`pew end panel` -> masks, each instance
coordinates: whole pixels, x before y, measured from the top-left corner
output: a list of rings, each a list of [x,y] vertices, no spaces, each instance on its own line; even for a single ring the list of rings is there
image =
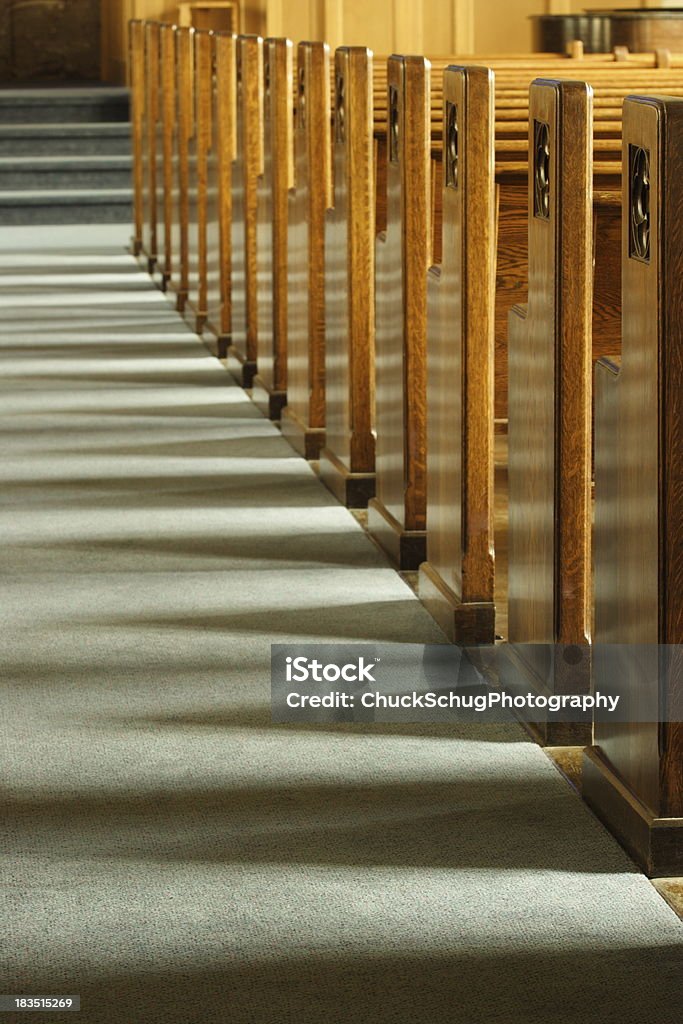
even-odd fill
[[[227,32],[214,34],[211,143],[207,159],[207,244],[206,329],[209,333],[208,344],[213,352],[223,358],[230,341],[231,319],[230,309],[231,231],[231,200],[232,162],[235,152],[235,114],[236,36]]]
[[[271,38],[264,41],[264,154],[263,171],[258,183],[257,238],[258,260],[258,372],[253,381],[252,399],[270,419],[279,420],[287,399],[287,318],[288,280],[287,225],[289,192],[293,182],[293,50],[291,40]]]
[[[193,132],[190,139],[189,168],[188,278],[188,296],[184,311],[186,319],[196,333],[202,335],[207,315],[207,175],[209,155],[212,139],[213,33],[205,30],[196,30],[194,36],[193,73],[194,77],[193,102]]]
[[[172,210],[171,243],[172,258],[171,275],[168,286],[176,294],[176,307],[179,312],[184,311],[189,289],[188,251],[189,213],[189,147],[193,126],[192,120],[194,77],[193,72],[194,28],[175,28],[176,108],[176,129],[174,135],[173,157],[174,169]]]
[[[295,450],[310,460],[317,460],[325,442],[325,218],[332,201],[330,112],[331,108],[329,50],[327,44],[318,42],[301,42],[297,50],[297,98],[294,137],[294,182],[288,199],[288,266],[289,290],[287,314],[287,404],[281,415],[281,432]]]
[[[401,569],[417,569],[426,558],[426,280],[431,257],[430,216],[430,147],[429,64],[424,58],[391,56],[388,61],[386,231],[378,235],[376,249],[376,477],[377,495],[368,505],[368,529],[391,558]]]
[[[174,258],[172,233],[174,210],[174,136],[176,129],[176,42],[175,27],[168,22],[160,25],[159,51],[160,57],[160,109],[157,154],[157,208],[162,214],[161,223],[158,227],[158,256],[156,270],[160,288],[166,292],[171,279]]]
[[[158,253],[158,198],[157,161],[159,121],[160,22],[148,21],[144,23],[145,45],[144,110],[142,148],[143,157],[142,164],[142,214],[143,218],[141,254],[149,274],[154,274]]]
[[[683,697],[683,675],[679,645],[683,639],[683,431],[681,413],[683,377],[683,100],[630,97],[624,103],[623,129],[622,266],[623,318],[621,364],[603,360],[596,370],[595,443],[595,630],[594,686],[619,699],[628,713],[625,722],[595,722],[594,745],[585,752],[583,789],[586,801],[651,877],[683,874],[683,723],[679,720]]]
[[[592,252],[592,89],[583,82],[537,80],[531,85],[529,103],[529,295],[526,309],[515,307],[510,316],[509,353],[509,543],[508,607],[510,648],[517,671],[507,684],[527,686],[543,694],[587,691],[590,684],[590,456]],[[538,738],[546,744],[584,744],[590,741],[590,726],[585,723],[539,723]],[[554,645],[570,645],[577,659],[553,656]]]
[[[144,157],[143,152],[144,140],[145,98],[145,22],[136,18],[128,22],[129,75],[131,94],[131,144],[133,164],[133,233],[131,237],[131,250],[134,256],[140,256],[143,248],[144,202]]]
[[[420,568],[419,593],[423,602],[451,640],[462,643],[494,643],[495,634],[493,526],[493,478],[495,246],[494,76],[490,68],[450,68],[444,72],[443,109],[442,266],[431,268],[427,286],[427,448],[428,490],[427,561]]]
[[[240,35],[236,44],[236,82],[235,153],[232,170],[231,253],[231,327],[230,344],[225,353],[228,368],[241,386],[250,389],[257,369],[257,340],[258,320],[257,297],[257,239],[256,234],[258,178],[263,169],[263,39],[255,35]],[[224,354],[221,346],[219,356]]]
[[[325,317],[326,445],[320,453],[320,477],[331,492],[347,507],[364,508],[375,494],[374,383],[375,181],[373,125],[373,59],[371,51],[361,47],[346,47],[336,50],[333,159],[333,205],[327,214],[325,242]]]

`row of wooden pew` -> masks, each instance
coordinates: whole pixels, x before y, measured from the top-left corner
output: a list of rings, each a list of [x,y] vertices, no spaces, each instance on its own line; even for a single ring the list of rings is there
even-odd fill
[[[321,479],[349,507],[368,506],[368,528],[401,569],[420,569],[419,595],[453,641],[487,645],[495,641],[494,454],[496,432],[508,434],[508,639],[521,678],[540,693],[587,692],[591,686],[619,695],[631,713],[628,723],[542,723],[536,731],[544,744],[585,744],[584,797],[652,874],[683,873],[683,727],[675,718],[683,687],[676,672],[612,673],[595,653],[603,645],[677,645],[683,632],[681,528],[681,295],[683,200],[683,59],[671,54],[594,56],[576,60],[551,55],[485,56],[465,66],[454,59],[393,56],[382,61],[361,47],[340,48],[331,62],[326,45],[256,37],[206,33],[150,22],[130,23],[136,198],[135,249],[197,329],[302,455],[319,461]]]

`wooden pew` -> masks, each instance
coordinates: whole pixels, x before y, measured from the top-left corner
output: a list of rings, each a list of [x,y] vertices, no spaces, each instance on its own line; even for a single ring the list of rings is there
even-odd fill
[[[157,208],[159,219],[157,227],[158,249],[156,269],[160,287],[165,291],[171,278],[174,258],[173,247],[173,209],[176,167],[174,145],[177,111],[176,88],[176,28],[168,22],[160,25],[159,40],[160,80],[159,115],[156,155],[157,181]]]
[[[257,263],[256,222],[258,198],[258,180],[263,168],[263,40],[257,35],[240,35],[236,43],[236,74],[235,155],[232,170],[231,253],[231,325],[230,344],[226,351],[220,346],[219,355],[227,357],[227,365],[242,387],[250,387],[256,372],[258,311],[257,306]]]
[[[586,692],[590,684],[590,491],[591,338],[593,173],[592,164],[592,91],[584,82],[536,81],[529,91],[529,305],[511,309],[509,331],[509,531],[508,604],[509,640],[521,677],[541,693]],[[546,723],[538,726],[545,743],[585,743],[590,739],[590,727],[580,723]]]
[[[495,633],[493,526],[493,406],[495,259],[494,75],[488,68],[449,68],[444,74],[443,141],[442,262],[430,269],[427,288],[427,452],[428,486],[427,560],[420,568],[419,596],[451,640],[461,643],[494,643]]]
[[[293,184],[293,54],[291,41],[283,38],[269,38],[264,41],[263,52],[264,78],[264,134],[263,171],[258,181],[257,236],[258,270],[257,309],[258,313],[257,333],[258,337],[257,364],[258,372],[253,381],[252,398],[268,417],[277,421],[287,400],[287,316],[288,294],[288,207],[289,191]]]
[[[202,30],[195,30],[193,40],[193,117],[188,156],[189,175],[188,180],[188,293],[184,311],[186,317],[198,334],[202,333],[207,314],[207,172],[209,152],[212,138],[213,46],[212,33]]]
[[[131,248],[134,255],[138,256],[142,252],[143,242],[144,207],[144,159],[143,155],[145,106],[145,23],[140,19],[128,21],[129,77],[131,96],[131,139],[133,170],[133,234],[131,240]]]
[[[388,97],[387,230],[378,236],[376,255],[376,496],[368,504],[368,529],[401,569],[416,569],[425,559],[426,535],[426,276],[431,254],[430,221],[430,170],[428,160],[429,104],[429,66],[423,58],[394,56],[388,60]]]
[[[288,268],[289,286],[287,324],[287,406],[282,410],[281,431],[293,447],[308,459],[317,459],[325,442],[324,287],[324,241],[326,212],[331,204],[331,162],[329,50],[326,43],[299,43],[297,51],[297,97],[294,139],[294,185],[289,198],[288,237]]]
[[[205,330],[215,341],[207,338],[210,348],[216,353],[224,354],[230,341],[231,321],[231,266],[232,162],[235,152],[236,35],[219,32],[213,35],[214,53],[214,69],[212,94],[211,141],[207,156],[206,261],[206,315]]]
[[[174,29],[176,56],[176,118],[172,149],[172,159],[174,169],[172,191],[170,243],[172,256],[169,281],[167,287],[175,293],[177,310],[183,313],[188,296],[189,286],[188,234],[189,230],[189,144],[193,129],[193,99],[194,77],[193,73],[194,29],[183,27]]]
[[[374,381],[374,302],[375,198],[373,120],[373,59],[370,51],[361,47],[339,48],[335,55],[335,112],[333,154],[333,202],[327,216],[325,243],[325,315],[326,445],[320,453],[320,477],[329,489],[348,507],[364,507],[375,494]]]
[[[321,457],[321,476],[328,486],[346,505],[365,505],[371,494],[373,465],[367,425],[373,419],[373,363],[364,361],[362,353],[372,349],[374,337],[371,324],[362,321],[362,313],[349,319],[346,305],[338,299],[345,273],[351,301],[374,307],[373,274],[353,272],[350,263],[351,256],[372,263],[370,236],[374,224],[380,232],[386,227],[386,184],[384,170],[386,147],[386,64],[376,61],[365,82],[366,96],[348,109],[346,116],[347,135],[367,140],[368,116],[372,118],[371,132],[375,135],[375,151],[357,148],[353,173],[354,189],[359,196],[349,228],[353,233],[346,270],[340,262],[345,249],[347,193],[348,160],[344,163],[345,146],[335,143],[334,208],[328,212],[328,241],[326,245],[326,291],[328,310],[326,327],[327,399],[327,441]],[[512,92],[508,84],[503,95],[519,96],[520,118],[523,111],[524,122],[496,122],[496,155],[500,165],[497,193],[502,215],[496,218],[500,268],[497,297],[497,323],[504,341],[498,361],[504,396],[500,404],[500,416],[507,416],[507,311],[516,299],[526,298],[526,150],[528,131],[528,81],[542,59],[561,71],[570,65],[565,59],[532,55],[520,60],[496,58],[502,78],[515,84]],[[438,73],[432,76],[430,92],[430,132],[433,144],[442,138],[443,92]],[[439,228],[441,187],[436,185],[440,175],[440,151],[436,153],[439,165],[432,172],[432,219],[436,221],[434,243],[435,256],[440,246]],[[346,332],[350,342],[352,328],[365,337],[353,353],[339,348],[335,339],[339,331]],[[352,472],[349,459],[355,445],[363,454],[357,458]],[[600,245],[610,235],[608,226],[601,221]],[[594,74],[601,74],[597,59],[590,64]],[[512,139],[510,157],[519,163],[504,162]],[[607,132],[618,133],[618,126],[612,125]],[[374,195],[374,203],[362,197],[367,194]],[[612,137],[601,129],[601,137]],[[523,91],[517,82],[526,81]],[[444,62],[434,61],[436,69]]]
[[[594,688],[618,697],[628,711],[629,722],[594,722],[594,744],[584,753],[583,790],[586,800],[649,875],[683,875],[683,692],[680,647],[669,647],[669,665],[658,645],[679,645],[683,641],[682,532],[683,433],[680,409],[683,392],[683,322],[682,315],[683,245],[683,100],[633,97],[625,101],[623,124],[623,233],[622,266],[623,317],[621,362],[602,360],[596,370],[595,423],[595,569]]]
[[[156,264],[158,243],[157,228],[157,171],[156,164],[159,109],[159,42],[160,26],[158,22],[148,21],[144,23],[145,45],[144,110],[142,137],[142,240],[141,253],[146,258],[148,273],[153,273]]]

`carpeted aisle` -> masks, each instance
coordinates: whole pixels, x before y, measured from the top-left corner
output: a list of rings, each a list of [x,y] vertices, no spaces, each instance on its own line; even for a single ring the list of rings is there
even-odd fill
[[[81,1021],[96,1024],[391,1024],[673,1024],[680,1021],[682,928],[675,916],[566,786],[547,758],[514,727],[273,727],[269,710],[269,644],[284,639],[441,641],[429,616],[346,511],[339,507],[125,254],[121,229],[5,229],[0,242],[1,620],[2,695],[1,776],[3,799],[0,992],[82,995]]]

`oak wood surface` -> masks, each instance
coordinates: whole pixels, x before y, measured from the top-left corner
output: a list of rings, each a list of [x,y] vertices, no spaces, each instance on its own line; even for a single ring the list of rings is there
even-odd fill
[[[193,129],[193,92],[194,86],[193,63],[194,48],[193,41],[194,29],[179,28],[175,30],[176,64],[176,123],[173,138],[173,156],[174,170],[171,236],[171,250],[173,254],[169,287],[175,292],[177,308],[183,311],[187,297],[189,286],[188,247],[189,227],[189,144]]]
[[[144,183],[143,158],[145,106],[145,23],[141,20],[130,20],[128,27],[128,39],[131,97],[131,144],[133,168],[133,224],[132,247],[134,254],[139,255],[143,246],[144,201],[143,195]]]
[[[387,183],[387,230],[378,236],[376,255],[376,497],[369,504],[369,527],[383,544],[387,528],[401,534],[424,533],[426,522],[426,274],[431,257],[430,192],[430,169],[428,157],[429,66],[423,58],[391,57],[388,70],[389,104]],[[389,554],[396,555],[396,547],[392,544]],[[411,552],[421,553],[419,545]]]
[[[222,357],[226,354],[231,328],[231,204],[232,161],[235,150],[235,132],[236,36],[229,33],[216,33],[213,38],[214,46],[213,58],[212,93],[211,142],[207,158],[207,270],[206,327],[216,340],[216,353]]]
[[[289,282],[287,336],[287,405],[282,414],[282,431],[291,443],[308,458],[317,458],[325,440],[325,292],[324,283],[325,261],[325,215],[331,203],[331,162],[329,49],[325,43],[300,43],[297,52],[297,104],[294,137],[294,181],[289,197],[288,224],[288,270]]]
[[[263,172],[263,69],[262,38],[245,34],[236,39],[236,88],[235,155],[232,167],[231,262],[231,342],[228,352],[229,365],[242,385],[249,388],[256,371],[258,314],[257,305],[257,275],[258,271],[256,229],[258,176]]]
[[[623,287],[623,338],[620,364],[601,362],[596,382],[595,683],[628,706],[629,723],[596,723],[586,791],[587,799],[650,872],[683,870],[683,733],[679,722],[683,692],[679,649],[671,646],[669,666],[656,645],[681,643],[681,498],[683,437],[680,410],[683,391],[681,253],[683,101],[661,100],[634,97],[625,103],[623,151],[624,175],[622,263]],[[649,231],[647,249],[639,248],[637,226],[643,219]],[[653,840],[661,829],[669,836],[664,853]]]
[[[495,633],[493,527],[493,399],[495,262],[494,81],[491,69],[472,67],[445,71],[443,211],[442,265],[430,269],[427,290],[427,398],[428,420],[427,453],[428,485],[427,560],[420,570],[420,595],[452,640],[493,643]]]
[[[159,104],[159,38],[160,26],[158,22],[148,21],[145,25],[145,59],[144,110],[142,140],[142,249],[147,258],[150,272],[154,269],[157,256],[157,159]]]
[[[258,293],[257,298],[258,320],[258,373],[253,382],[253,398],[268,416],[278,419],[286,401],[287,379],[288,232],[288,196],[293,183],[293,111],[292,107],[293,65],[292,43],[286,39],[266,39],[264,43],[264,152],[263,171],[258,181],[257,236],[258,266]]]
[[[326,230],[325,292],[326,446],[321,453],[320,476],[345,504],[365,506],[375,492],[374,386],[375,212],[374,148],[372,130],[372,54],[366,48],[338,48],[335,58],[335,86],[333,159],[334,165],[332,206],[327,215]]]

